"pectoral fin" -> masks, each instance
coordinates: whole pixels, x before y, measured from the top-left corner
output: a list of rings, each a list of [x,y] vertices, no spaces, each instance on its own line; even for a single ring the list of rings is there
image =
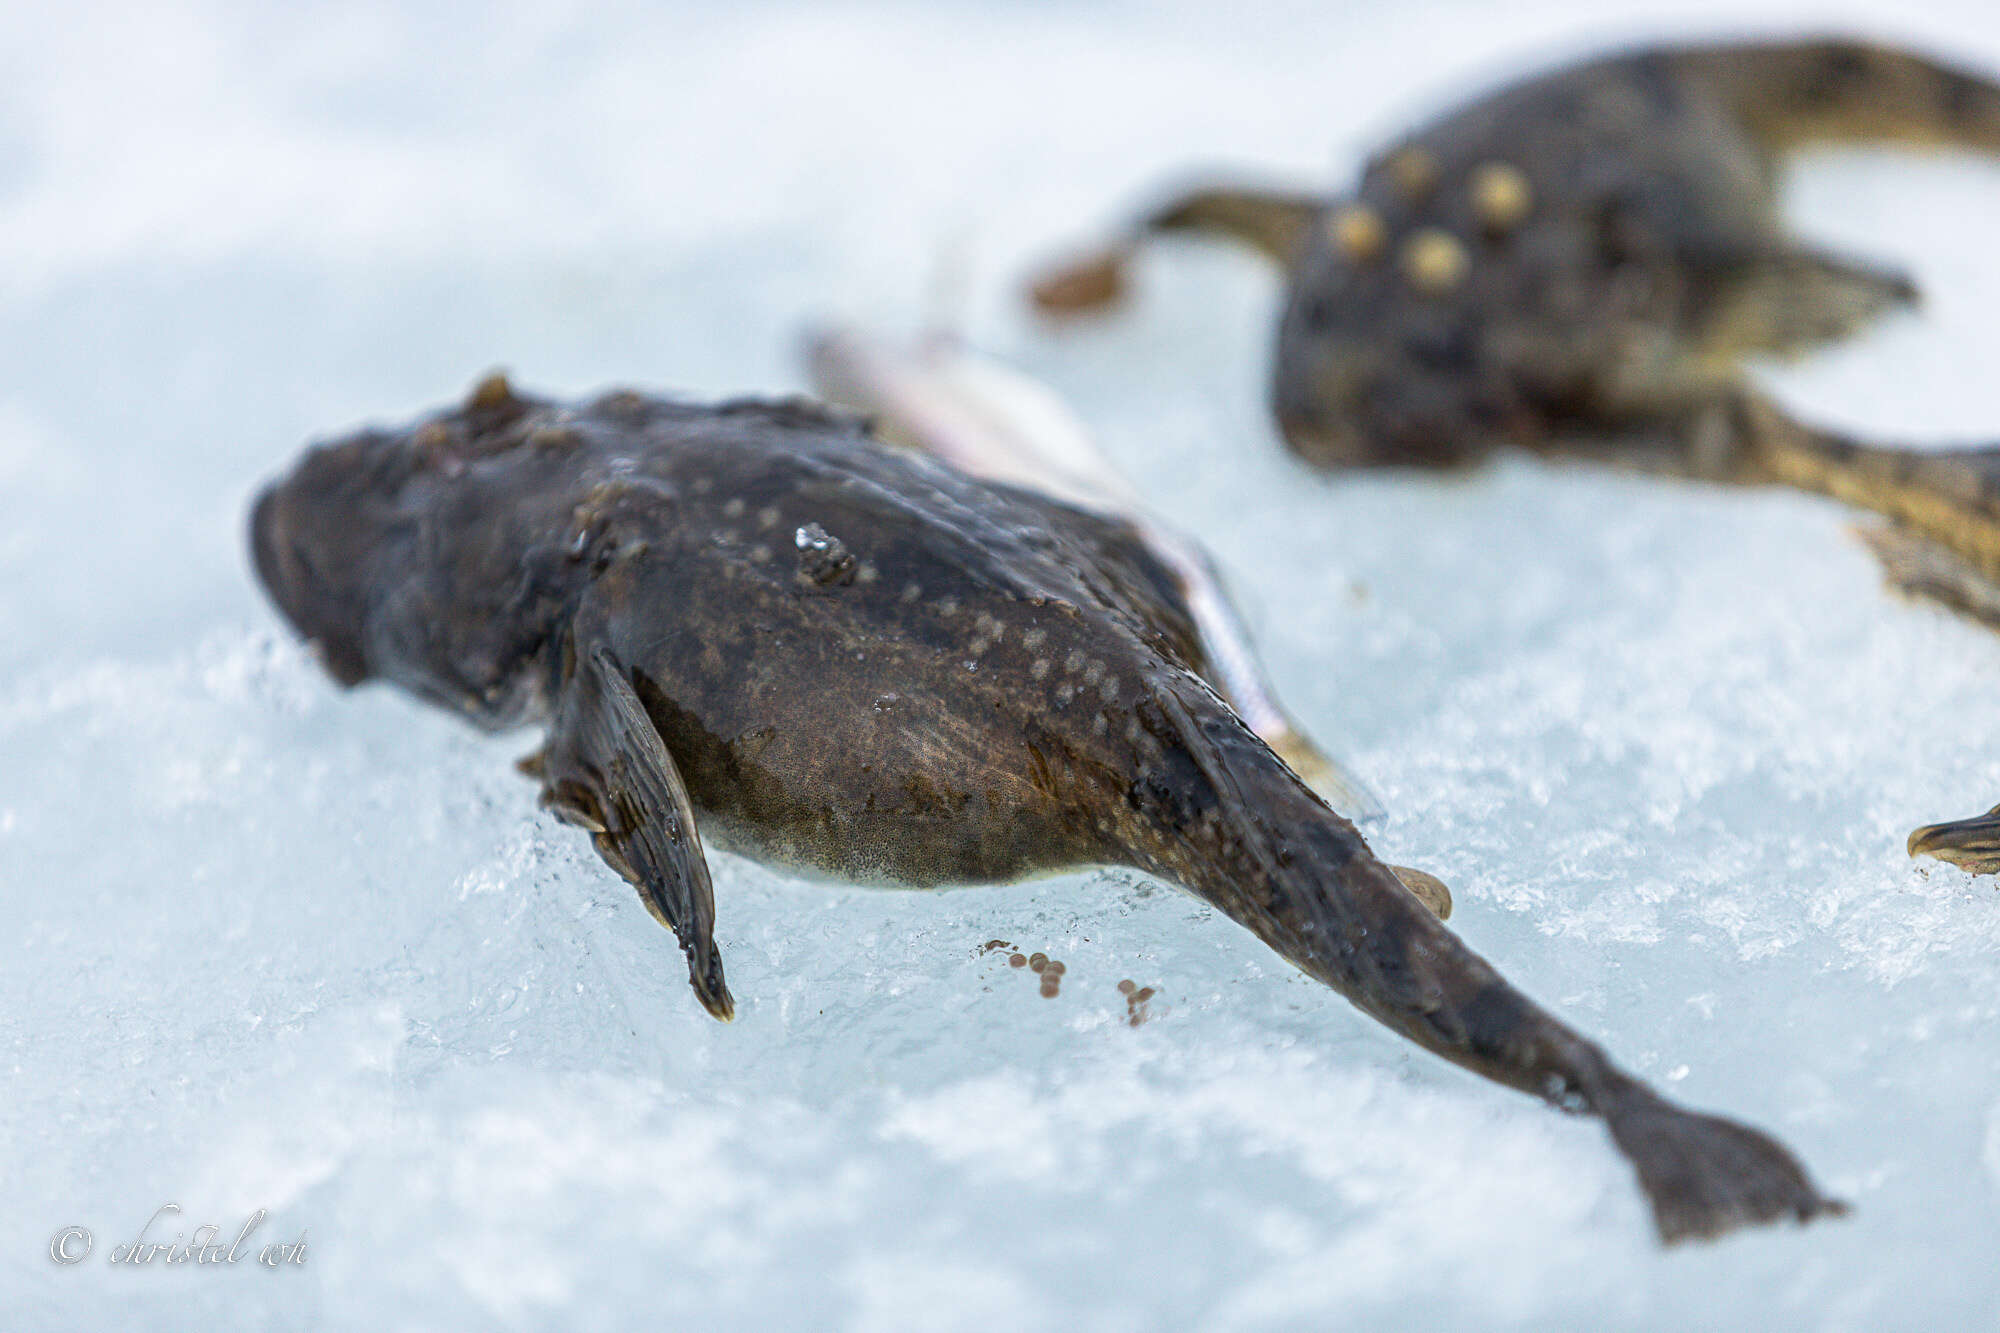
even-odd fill
[[[733,1005],[713,938],[714,910],[711,883],[687,787],[623,668],[605,648],[579,653],[534,772],[543,781],[542,804],[565,821],[590,831],[600,856],[636,887],[651,915],[674,932],[688,958],[691,985],[710,1014],[725,1021],[733,1017]]]
[[[1110,242],[1045,270],[1029,288],[1033,303],[1045,314],[1060,317],[1110,306],[1125,295],[1131,261],[1146,236],[1169,231],[1217,234],[1254,249],[1288,270],[1297,264],[1307,230],[1326,205],[1322,198],[1302,193],[1231,187],[1209,187],[1186,190],[1146,213]]]
[[[1713,312],[1707,340],[1712,350],[1728,355],[1752,353],[1797,354],[1848,337],[1885,314],[1916,305],[1919,292],[1913,280],[1901,272],[1803,248],[1790,247],[1755,256],[1740,265],[1723,285],[1727,294]]]
[[[2000,586],[1973,564],[1929,539],[1900,525],[1857,527],[1856,532],[1882,563],[1887,584],[1908,597],[1933,601],[1989,627],[2000,628]]]

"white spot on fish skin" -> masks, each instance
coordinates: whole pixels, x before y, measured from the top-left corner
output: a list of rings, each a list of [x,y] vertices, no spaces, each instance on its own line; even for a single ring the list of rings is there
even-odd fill
[[[1023,644],[1031,651],[1038,649],[1046,639],[1046,631],[1039,628],[1032,628],[1023,633]]]
[[[1050,670],[1050,662],[1046,659],[1036,659],[1030,668],[1032,678],[1038,681],[1045,679]]]
[[[1065,683],[1058,686],[1055,691],[1056,702],[1061,706],[1066,706],[1074,699],[1075,691],[1071,685]]]
[[[1127,721],[1124,734],[1127,742],[1136,745],[1139,739],[1140,733],[1139,725],[1136,718]]]
[[[772,556],[771,549],[766,545],[760,544],[751,548],[748,553],[749,559],[755,563],[764,563],[769,561]]]
[[[864,562],[859,565],[856,577],[859,582],[866,584],[875,582],[879,576],[878,570],[872,563]]]
[[[1083,674],[1086,685],[1095,685],[1102,676],[1104,671],[1104,665],[1099,662],[1091,662]]]
[[[939,600],[934,606],[940,617],[949,618],[956,615],[959,608],[956,599],[951,597],[946,597]]]
[[[1076,673],[1084,667],[1085,660],[1081,652],[1073,649],[1064,660],[1063,669],[1065,673]]]
[[[922,587],[913,581],[904,586],[900,595],[900,601],[906,604],[915,602],[922,597]]]
[[[1108,729],[1108,720],[1105,714],[1099,713],[1094,717],[1092,727],[1093,733],[1098,736],[1106,736]]]
[[[733,497],[724,504],[722,511],[725,517],[734,519],[741,516],[745,509],[745,502],[739,497]]]
[[[969,645],[968,650],[975,657],[982,656],[990,646],[989,641],[983,638],[974,638]]]
[[[758,511],[757,520],[760,528],[768,530],[776,525],[780,518],[780,511],[774,506],[766,506]]]
[[[695,478],[690,487],[695,495],[707,495],[712,490],[713,482],[711,478],[704,476]]]
[[[736,543],[740,535],[734,528],[721,528],[715,533],[714,540],[720,545],[731,545]]]

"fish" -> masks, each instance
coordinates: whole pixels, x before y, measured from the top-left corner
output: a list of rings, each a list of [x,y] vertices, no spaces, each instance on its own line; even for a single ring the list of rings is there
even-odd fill
[[[1091,252],[1066,260],[1031,286],[1036,306],[1058,318],[1112,305],[1128,290],[1131,261],[1151,236],[1197,233],[1222,236],[1270,257],[1286,282],[1269,390],[1278,433],[1297,457],[1320,469],[1469,466],[1504,448],[1723,484],[1787,487],[1834,497],[1888,520],[1870,539],[1894,588],[2000,625],[2000,450],[1987,443],[1945,449],[1863,439],[1796,418],[1750,381],[1749,357],[1804,355],[1917,305],[1918,285],[1898,269],[1817,248],[1790,233],[1781,214],[1783,167],[1797,151],[1830,145],[1879,144],[2000,154],[2000,86],[1986,75],[1916,51],[1846,37],[1639,47],[1544,71],[1477,97],[1394,139],[1371,156],[1351,189],[1326,191],[1206,184],[1174,192]],[[1919,828],[1908,846],[1982,874],[2000,870],[2000,814]]]
[[[1091,866],[1126,866],[1181,887],[1394,1032],[1482,1077],[1600,1120],[1634,1170],[1663,1242],[1844,1213],[1788,1150],[1758,1129],[1675,1105],[1519,990],[1453,933],[1241,719],[1182,654],[1188,641],[1126,528],[1036,491],[989,482],[873,438],[854,418],[810,401],[739,400],[703,406],[621,389],[570,405],[529,395],[494,375],[457,404],[401,426],[373,426],[318,444],[257,496],[248,522],[252,563],[271,601],[342,686],[383,680],[489,731],[540,725],[543,744],[521,764],[551,815],[588,833],[599,855],[679,941],[696,1000],[719,1020],[736,1013],[717,942],[711,847],[810,876],[911,888],[1007,882]]]

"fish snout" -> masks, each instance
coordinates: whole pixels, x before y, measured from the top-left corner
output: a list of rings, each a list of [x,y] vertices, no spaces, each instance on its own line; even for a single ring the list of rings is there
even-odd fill
[[[265,487],[253,506],[249,527],[252,562],[269,598],[305,640],[328,672],[341,686],[355,686],[371,676],[360,643],[357,615],[344,605],[341,590],[327,584],[302,550],[310,534],[302,533],[294,511],[296,502],[282,482]]]
[[[275,599],[289,576],[282,558],[281,512],[278,486],[271,485],[264,488],[253,505],[250,526],[251,552],[255,570],[262,584]]]

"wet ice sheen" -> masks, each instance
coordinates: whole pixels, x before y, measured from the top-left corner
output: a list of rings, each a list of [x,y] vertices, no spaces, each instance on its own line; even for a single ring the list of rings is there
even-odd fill
[[[2000,901],[1992,884],[1902,857],[1907,828],[2000,800],[2000,641],[1884,595],[1839,511],[1805,498],[1710,492],[1508,463],[1470,481],[1308,479],[1271,446],[1258,402],[1272,291],[1248,261],[1186,249],[1149,260],[1132,316],[1097,333],[1043,339],[1011,317],[999,280],[1172,165],[1232,158],[1317,173],[1460,78],[1606,28],[1599,9],[1277,6],[1224,13],[873,7],[588,16],[556,8],[246,11],[202,4],[6,14],[0,152],[0,748],[0,1031],[10,1113],[0,1120],[0,1306],[19,1327],[989,1327],[1064,1319],[1077,1327],[1956,1327],[1993,1318],[2000,1172]],[[740,1003],[733,1026],[701,1014],[671,941],[508,766],[532,738],[486,739],[382,690],[339,696],[254,595],[239,543],[247,495],[310,434],[441,403],[494,363],[561,393],[623,380],[713,394],[792,387],[795,319],[828,306],[900,329],[919,319],[934,258],[974,253],[977,330],[1074,400],[1151,502],[1216,548],[1290,706],[1372,775],[1391,810],[1377,844],[1454,886],[1457,927],[1521,983],[1675,1096],[1772,1129],[1858,1210],[1849,1221],[1663,1255],[1603,1133],[1417,1055],[1189,900],[1124,873],[926,896],[814,886],[716,856],[718,932]],[[1993,168],[1865,155],[1812,166],[1795,198],[1807,231],[1913,268],[1931,291],[1925,314],[1773,377],[1789,402],[1853,424],[1944,437],[1989,425],[2000,263],[1982,226],[2000,198]],[[312,1238],[304,1267],[203,1273],[50,1264],[51,1234],[79,1222],[115,1246],[166,1200],[218,1224],[269,1208],[269,1239]],[[1903,6],[1904,32],[2000,66],[2000,35],[1974,4]],[[1742,26],[1741,6],[1660,4],[1626,27]],[[996,938],[1066,965],[1055,999],[980,946]],[[1136,1028],[1120,980],[1155,990]]]

